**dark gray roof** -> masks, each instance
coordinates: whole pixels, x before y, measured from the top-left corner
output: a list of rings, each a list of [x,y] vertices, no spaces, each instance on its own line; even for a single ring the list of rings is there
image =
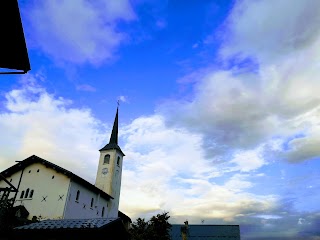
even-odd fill
[[[33,155],[20,162],[1,172],[2,176],[8,177],[12,175],[14,173],[20,170],[25,168],[30,165],[34,163],[40,163],[55,170],[56,171],[61,173],[69,177],[74,181],[79,183],[96,193],[98,193],[103,197],[107,199],[112,199],[114,198],[84,179],[73,173],[59,166],[39,157],[35,155]]]
[[[125,155],[122,151],[120,147],[115,143],[109,143],[106,145],[101,149],[98,151],[109,150],[115,149],[119,151],[120,151],[120,152],[124,157]]]
[[[129,222],[132,223],[132,222],[131,218],[119,210],[118,213],[118,217],[119,217],[124,220]]]
[[[113,222],[120,218],[100,218],[96,219],[73,219],[51,220],[45,220],[38,222],[18,227],[14,228],[17,229],[69,229],[84,229],[101,228],[112,222]]]
[[[189,225],[188,228],[188,240],[227,240],[225,239],[234,240],[240,240],[240,230],[239,225]],[[170,231],[171,240],[182,240],[181,231],[181,227],[186,226],[184,225],[176,224],[172,224],[171,233]]]

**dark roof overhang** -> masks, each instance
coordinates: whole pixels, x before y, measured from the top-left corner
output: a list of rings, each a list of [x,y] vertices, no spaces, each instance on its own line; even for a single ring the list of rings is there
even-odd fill
[[[114,149],[119,151],[124,157],[125,155],[122,151],[120,147],[115,143],[108,143],[108,144],[104,146],[104,147],[99,150],[99,151],[110,150]]]

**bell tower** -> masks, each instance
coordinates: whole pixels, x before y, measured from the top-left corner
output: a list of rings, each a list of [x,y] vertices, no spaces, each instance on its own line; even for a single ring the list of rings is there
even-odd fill
[[[118,106],[117,109],[116,114],[109,143],[99,150],[100,151],[100,155],[98,168],[95,185],[97,187],[113,197],[110,204],[108,206],[109,213],[109,217],[118,217],[118,210],[120,197],[121,181],[123,160],[124,154],[118,145]]]

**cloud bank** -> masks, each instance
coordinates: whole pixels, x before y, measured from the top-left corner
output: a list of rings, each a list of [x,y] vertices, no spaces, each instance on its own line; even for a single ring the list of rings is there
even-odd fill
[[[319,114],[320,100],[319,96],[320,82],[316,77],[320,74],[318,57],[320,52],[320,35],[318,29],[304,27],[305,19],[311,22],[313,27],[317,28],[320,14],[318,3],[314,1],[295,2],[282,0],[280,6],[275,9],[270,1],[237,1],[224,26],[223,44],[220,50],[222,61],[226,62],[221,69],[208,67],[191,73],[183,78],[189,81],[181,84],[194,83],[193,98],[187,101],[169,101],[158,108],[159,113],[169,117],[165,120],[169,126],[175,126],[184,127],[202,135],[204,139],[203,145],[208,158],[224,156],[225,160],[230,160],[230,148],[234,151],[248,151],[263,147],[262,155],[269,154],[274,154],[280,159],[285,159],[290,162],[300,162],[318,157],[320,153],[316,146],[319,138]],[[250,71],[241,67],[243,63],[251,64]],[[232,62],[234,66],[230,68],[228,62]]]
[[[32,46],[40,49],[46,54],[55,60],[59,64],[65,63],[78,64],[88,63],[96,66],[114,58],[117,48],[123,43],[128,40],[127,35],[119,29],[119,23],[133,21],[136,17],[129,1],[125,0],[113,1],[100,0],[94,1],[89,1],[81,0],[79,1],[69,0],[55,1],[35,1],[29,6],[23,10],[23,14],[30,29],[30,35]]]
[[[99,120],[95,119],[89,109],[72,107],[72,101],[61,97],[57,97],[49,93],[42,87],[38,85],[36,77],[31,74],[23,78],[22,88],[17,88],[5,94],[5,99],[0,114],[0,130],[2,134],[1,145],[0,168],[4,169],[13,165],[15,160],[22,160],[34,154],[57,164],[76,173],[81,173],[82,177],[92,181],[95,175],[96,164],[99,154],[96,150],[105,141],[106,136],[102,135],[101,131],[104,127]]]

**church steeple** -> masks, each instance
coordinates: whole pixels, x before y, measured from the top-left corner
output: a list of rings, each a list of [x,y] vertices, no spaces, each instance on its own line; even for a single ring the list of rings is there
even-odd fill
[[[117,108],[116,115],[114,121],[112,132],[110,138],[109,144],[112,143],[118,144],[118,106]]]
[[[114,198],[107,206],[109,210],[108,217],[112,218],[114,217],[118,217],[118,210],[120,198],[121,182],[122,171],[123,161],[124,154],[121,149],[118,145],[118,119],[119,105],[117,109],[110,138],[109,143],[99,150],[100,152],[99,162],[96,179],[95,186],[108,194]]]
[[[113,126],[110,138],[109,143],[106,145],[101,149],[99,151],[114,149],[116,149],[120,151],[123,155],[124,156],[125,156],[121,149],[118,145],[118,106],[117,108],[116,115],[115,117]]]

